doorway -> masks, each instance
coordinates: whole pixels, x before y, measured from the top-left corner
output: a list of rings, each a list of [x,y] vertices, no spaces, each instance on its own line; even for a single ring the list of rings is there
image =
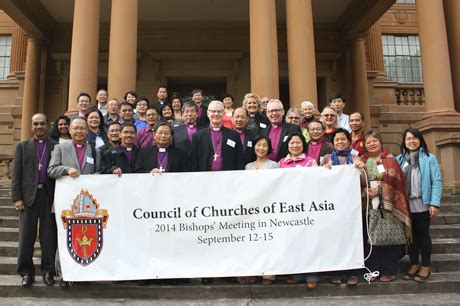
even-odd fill
[[[167,84],[170,96],[177,95],[183,102],[187,101],[191,101],[191,94],[194,89],[199,89],[203,90],[205,96],[204,100],[206,104],[213,100],[218,100],[222,101],[223,96],[226,94],[227,82],[225,77],[167,77]]]

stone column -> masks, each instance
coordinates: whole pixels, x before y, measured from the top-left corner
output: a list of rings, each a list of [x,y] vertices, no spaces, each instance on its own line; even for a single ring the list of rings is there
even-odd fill
[[[77,102],[76,100],[79,93],[86,92],[93,96],[93,101],[97,88],[98,57],[99,49],[100,10],[100,0],[75,0],[74,13],[72,36],[71,59],[70,66],[69,95],[68,100],[68,111],[76,111]]]
[[[377,22],[368,30],[368,34],[366,40],[368,60],[370,65],[370,70],[377,72],[377,79],[387,79],[385,72],[384,65],[383,54],[382,39],[381,35],[382,35],[380,26],[378,22]]]
[[[9,74],[7,77],[8,79],[12,79],[16,78],[15,72],[19,71],[23,71],[26,58],[27,40],[25,36],[24,30],[18,25],[14,24],[12,32],[11,56],[10,61],[10,69]]]
[[[108,70],[108,91],[111,97],[122,100],[124,95],[127,91],[136,89],[137,48],[138,3],[138,0],[132,0],[128,1],[122,0],[112,0],[111,18],[110,27],[109,65]]]
[[[32,135],[31,126],[31,116],[38,111],[40,78],[41,45],[41,42],[39,38],[35,36],[27,36],[27,51],[25,75],[25,79],[22,111],[21,130],[21,140],[29,139]]]
[[[417,0],[416,2],[418,15],[422,65],[424,82],[424,88],[426,100],[426,106],[427,116],[431,116],[437,113],[455,112],[451,71],[450,66],[448,43],[447,37],[445,20],[442,0]]]
[[[356,38],[352,41],[352,46],[351,50],[352,56],[352,92],[351,111],[357,111],[362,112],[365,116],[365,123],[368,128],[371,128],[370,116],[369,99],[369,95],[367,77],[367,72],[365,52],[364,39],[360,37]]]
[[[301,102],[307,100],[312,101],[317,109],[318,104],[317,97],[316,70],[315,46],[314,37],[312,7],[312,0],[286,0],[287,35],[288,55],[289,81],[289,87],[291,103],[291,107],[294,106],[300,109]]]
[[[279,98],[279,79],[278,56],[277,31],[276,18],[276,11],[275,0],[249,0],[250,35],[251,87],[251,91],[261,96],[266,96],[272,98]]]
[[[456,111],[460,113],[460,22],[459,18],[460,12],[460,1],[456,0],[444,0],[444,9],[446,21],[446,26],[448,38],[450,57],[451,70],[453,82],[454,98]]]
[[[460,139],[460,116],[455,110],[454,96],[445,18],[443,0],[416,0],[418,17],[422,64],[426,105],[426,114],[415,125],[423,134],[430,151],[436,155],[441,164],[444,186],[450,188],[454,192],[460,192],[460,180],[459,173],[455,169],[455,165],[450,161],[458,159],[458,139]]]

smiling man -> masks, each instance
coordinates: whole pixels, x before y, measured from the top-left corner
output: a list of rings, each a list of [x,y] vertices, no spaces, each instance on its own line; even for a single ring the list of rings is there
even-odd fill
[[[192,154],[193,166],[195,171],[210,171],[233,170],[240,170],[244,169],[242,145],[240,136],[237,132],[222,126],[224,107],[223,102],[215,100],[210,103],[207,110],[207,115],[210,122],[209,127],[196,132],[192,138]]]
[[[27,287],[33,285],[35,278],[35,268],[32,260],[35,240],[37,235],[37,226],[39,223],[39,233],[41,249],[41,268],[44,283],[49,286],[54,285],[55,265],[55,254],[57,245],[56,226],[54,213],[51,213],[54,191],[54,181],[47,176],[46,170],[54,147],[57,143],[48,138],[46,133],[48,128],[47,118],[44,114],[38,113],[32,117],[32,126],[33,138],[19,143],[16,148],[12,178],[12,199],[16,209],[19,213],[19,245],[17,267],[17,272],[22,278],[22,286]]]
[[[299,126],[284,122],[283,117],[285,113],[282,102],[276,99],[271,99],[267,105],[267,114],[270,124],[261,130],[261,134],[269,137],[272,143],[273,151],[268,157],[270,159],[277,162],[287,155],[288,152],[285,143],[289,135],[295,132],[301,133],[301,130]]]
[[[138,154],[139,149],[134,145],[134,141],[136,134],[136,127],[130,123],[126,123],[121,126],[120,137],[121,141],[120,145],[104,151],[101,158],[101,168],[102,173],[107,174],[115,174],[120,176],[124,173],[133,173],[134,169],[134,164]]]

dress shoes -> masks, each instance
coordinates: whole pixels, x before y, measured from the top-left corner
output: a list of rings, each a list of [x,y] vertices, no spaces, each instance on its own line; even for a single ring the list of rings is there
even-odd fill
[[[35,279],[33,275],[29,274],[25,274],[22,278],[22,282],[21,283],[23,287],[30,287],[34,283]]]
[[[318,282],[316,281],[307,281],[307,283],[306,287],[311,290],[316,289]]]
[[[47,271],[43,277],[42,276],[44,284],[48,286],[53,286],[55,283],[54,277],[52,273],[49,271]]]
[[[59,285],[60,288],[62,289],[66,289],[70,288],[70,283],[67,281],[63,281],[65,280],[61,279]]]

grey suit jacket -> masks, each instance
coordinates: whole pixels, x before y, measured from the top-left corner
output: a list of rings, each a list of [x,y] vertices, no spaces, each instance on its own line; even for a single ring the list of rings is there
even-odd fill
[[[36,151],[34,139],[23,141],[17,144],[15,154],[12,178],[12,201],[23,200],[24,206],[29,207],[33,205],[37,191],[38,179],[38,166],[39,162]],[[45,157],[49,160],[52,151],[57,143],[48,138],[47,141],[47,146],[48,156]],[[50,180],[49,183],[51,188],[54,186],[54,180]],[[52,192],[52,189],[48,189]]]
[[[57,178],[68,175],[68,170],[71,168],[79,169],[81,174],[92,174],[100,172],[101,158],[100,151],[97,149],[95,149],[96,153],[96,159],[92,155],[92,151],[90,146],[88,143],[87,145],[84,157],[83,165],[83,169],[80,169],[78,158],[76,152],[73,142],[71,141],[56,145],[53,152],[47,172],[49,177],[53,178]],[[93,158],[93,163],[90,163],[88,157]]]

